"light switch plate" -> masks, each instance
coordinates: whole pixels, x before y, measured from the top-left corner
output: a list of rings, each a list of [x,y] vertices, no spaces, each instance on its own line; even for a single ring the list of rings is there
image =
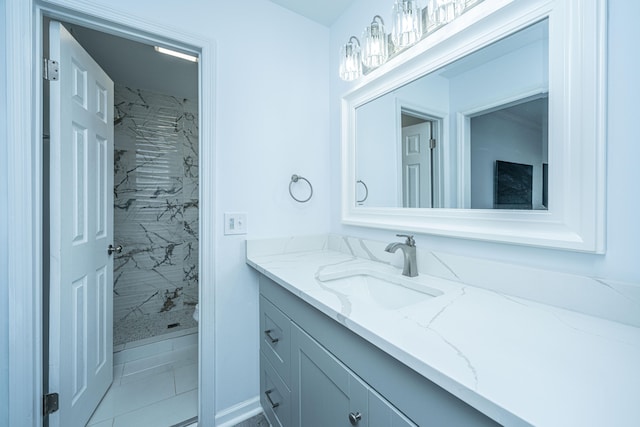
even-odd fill
[[[247,234],[247,212],[228,212],[224,214],[224,235],[232,235]]]

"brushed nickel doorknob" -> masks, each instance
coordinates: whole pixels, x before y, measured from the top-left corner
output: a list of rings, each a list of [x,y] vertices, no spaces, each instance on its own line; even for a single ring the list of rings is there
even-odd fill
[[[115,247],[111,244],[110,244],[107,249],[108,255],[112,255],[114,252],[119,254],[120,253],[122,252],[123,246],[121,245],[119,245]]]
[[[362,417],[361,413],[357,412],[351,412],[349,415],[349,420],[352,425],[356,425],[361,419]]]

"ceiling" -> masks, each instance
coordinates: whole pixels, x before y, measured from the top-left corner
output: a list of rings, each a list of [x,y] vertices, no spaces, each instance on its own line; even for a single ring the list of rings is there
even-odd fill
[[[64,23],[72,35],[103,69],[116,84],[188,99],[197,99],[198,93],[198,64],[156,52],[152,46],[79,26]]]
[[[355,0],[269,0],[274,3],[328,27],[332,25],[336,20]]]
[[[198,68],[196,64],[155,52],[152,46],[90,29],[77,25],[65,24],[71,33],[117,84],[190,99],[197,99]],[[331,26],[335,21],[355,0],[270,0],[270,1],[327,27]]]

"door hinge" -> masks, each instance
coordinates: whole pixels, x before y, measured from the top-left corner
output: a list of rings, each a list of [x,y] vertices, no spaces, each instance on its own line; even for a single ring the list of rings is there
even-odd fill
[[[59,78],[59,62],[45,58],[44,61],[43,71],[44,75],[44,79],[50,81],[57,81]]]
[[[431,150],[432,148],[432,150],[436,148],[436,139],[431,138],[429,141],[429,146]]]
[[[58,393],[50,393],[45,395],[44,394],[43,410],[45,416],[53,413],[59,410],[59,397]]]

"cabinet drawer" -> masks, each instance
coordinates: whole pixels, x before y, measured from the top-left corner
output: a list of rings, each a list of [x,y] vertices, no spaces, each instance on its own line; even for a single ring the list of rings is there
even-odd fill
[[[291,392],[276,372],[270,362],[266,359],[265,355],[261,351],[260,370],[260,399],[261,405],[268,420],[272,427],[287,427],[291,426]]]
[[[291,320],[285,315],[269,301],[261,296],[260,299],[260,333],[261,337],[260,346],[261,351],[268,360],[287,386],[290,386],[291,335]]]

